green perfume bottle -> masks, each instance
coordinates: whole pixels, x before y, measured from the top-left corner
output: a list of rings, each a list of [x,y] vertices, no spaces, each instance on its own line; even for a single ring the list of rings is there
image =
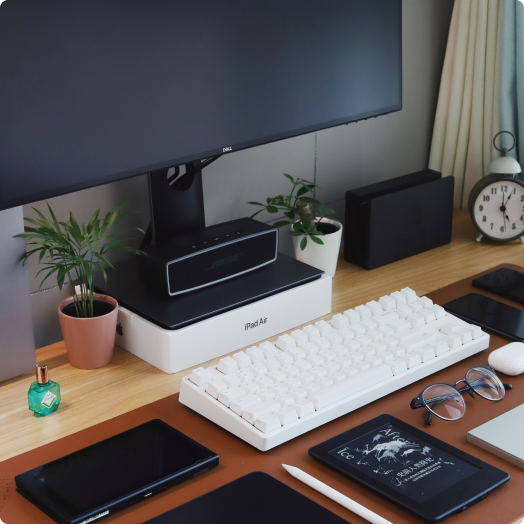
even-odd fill
[[[36,364],[36,381],[31,384],[28,394],[29,409],[34,412],[34,416],[46,416],[56,411],[59,405],[61,398],[59,384],[49,380],[47,365],[43,364]]]

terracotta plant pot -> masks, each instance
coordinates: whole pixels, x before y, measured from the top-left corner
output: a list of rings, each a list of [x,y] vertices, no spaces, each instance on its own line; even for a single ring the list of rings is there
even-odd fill
[[[113,353],[116,331],[118,312],[118,304],[116,300],[106,295],[94,294],[92,298],[96,301],[106,302],[113,306],[113,310],[104,315],[91,318],[76,318],[63,313],[64,308],[73,303],[73,296],[60,302],[58,306],[58,314],[65,343],[71,365],[83,369],[95,369],[107,365],[111,360]]]

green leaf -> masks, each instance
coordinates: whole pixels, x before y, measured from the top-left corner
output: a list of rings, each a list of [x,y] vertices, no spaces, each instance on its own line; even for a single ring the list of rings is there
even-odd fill
[[[71,211],[69,214],[69,226],[68,230],[69,230],[73,238],[80,244],[83,240],[83,236],[79,226],[74,216]]]
[[[122,199],[124,200],[120,201],[115,209],[112,214],[107,227],[108,227],[109,230],[114,225],[117,218],[120,212],[120,211],[125,204],[127,200],[128,199]]]
[[[297,192],[297,197],[300,197],[305,194],[312,191],[311,190],[308,186],[302,186]]]
[[[304,233],[300,231],[292,231],[288,233],[290,234],[288,235],[298,237],[300,236],[303,236]]]
[[[268,206],[267,209],[268,212],[272,214],[278,213],[278,208],[274,206]]]
[[[303,197],[299,199],[302,200],[300,201],[316,206],[321,206],[322,204],[317,200],[313,198],[309,197]]]
[[[274,222],[273,227],[278,228],[291,224],[291,222],[289,221],[279,221],[275,223]]]
[[[327,215],[332,215],[336,213],[336,211],[330,208],[325,208],[324,210],[324,214]]]
[[[295,214],[296,213],[292,210],[284,213],[285,216],[291,220],[294,220]]]
[[[251,202],[246,202],[251,205],[256,205],[265,207],[265,204],[264,204],[257,202],[249,201]]]
[[[291,176],[289,174],[283,173],[283,176],[287,178],[293,183],[295,183],[295,179]]]
[[[318,231],[314,231],[310,233],[310,235],[319,236],[324,236],[324,233],[317,230]]]
[[[315,236],[310,236],[311,240],[317,244],[322,245],[324,245],[324,242],[319,238]]]
[[[303,252],[304,251],[307,245],[307,236],[304,236],[304,237],[300,243],[300,248]]]
[[[95,224],[98,220],[99,212],[100,214],[100,209],[98,209],[93,215],[86,227],[88,234],[91,234],[95,226]]]

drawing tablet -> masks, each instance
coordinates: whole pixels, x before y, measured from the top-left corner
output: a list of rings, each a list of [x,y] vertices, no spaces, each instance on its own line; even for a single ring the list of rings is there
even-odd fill
[[[345,520],[269,475],[261,472],[253,472],[148,521],[147,524],[294,524],[300,523],[331,524],[348,524]]]
[[[160,420],[153,420],[146,423],[17,476],[15,480],[18,491],[58,523],[83,524],[94,521],[141,501],[174,485],[199,474],[217,465],[219,460],[217,455]]]
[[[436,521],[456,512],[462,512],[483,499],[494,489],[510,479],[508,474],[452,446],[389,415],[382,415],[310,449],[309,454],[344,475],[363,484],[429,521]]]

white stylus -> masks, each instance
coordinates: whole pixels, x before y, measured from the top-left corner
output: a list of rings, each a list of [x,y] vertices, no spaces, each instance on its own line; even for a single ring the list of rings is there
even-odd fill
[[[392,523],[368,509],[342,494],[301,470],[297,468],[283,464],[283,466],[292,476],[331,499],[354,513],[365,519],[373,524],[390,524]]]

